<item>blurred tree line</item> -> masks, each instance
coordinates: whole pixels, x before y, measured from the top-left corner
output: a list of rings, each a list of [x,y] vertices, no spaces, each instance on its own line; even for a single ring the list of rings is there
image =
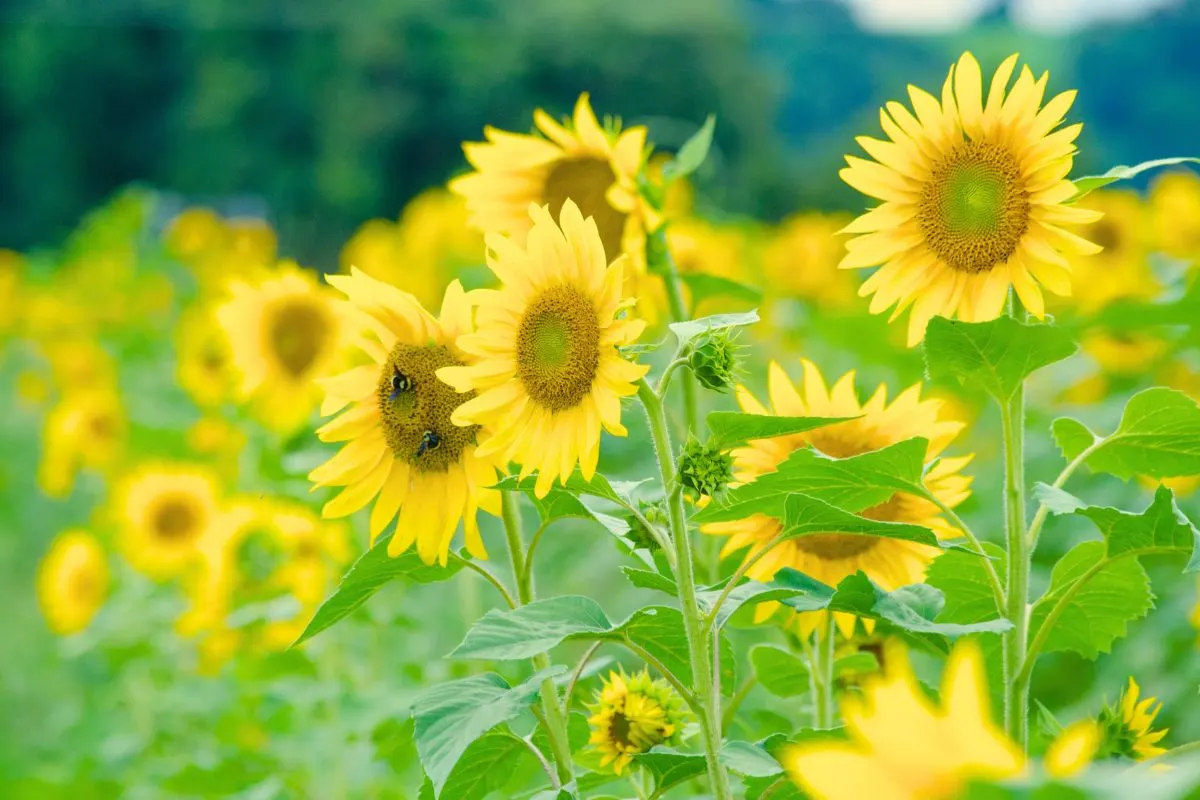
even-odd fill
[[[1090,170],[1164,154],[1193,154],[1200,109],[1191,99],[1200,79],[1200,0],[1194,0],[1129,26],[1094,28],[1061,40],[1035,36],[1011,26],[1002,9],[965,33],[938,37],[882,37],[859,30],[841,4],[827,0],[365,0],[341,4],[318,0],[9,0],[0,4],[0,245],[22,248],[55,242],[89,208],[126,182],[138,181],[234,212],[266,213],[278,227],[287,254],[330,267],[341,244],[365,218],[395,215],[408,198],[464,168],[460,142],[479,138],[484,123],[525,131],[534,106],[564,114],[580,90],[589,90],[598,113],[620,111],[627,123],[647,122],[657,143],[677,146],[711,110],[719,114],[717,153],[700,180],[715,206],[773,219],[799,207],[837,207],[856,201],[836,177],[842,153],[854,151],[853,135],[876,133],[878,104],[903,95],[904,82],[938,87],[948,64],[966,45],[991,64],[1014,50],[1053,72],[1053,86],[1081,89],[1075,116],[1088,120],[1081,167]]]

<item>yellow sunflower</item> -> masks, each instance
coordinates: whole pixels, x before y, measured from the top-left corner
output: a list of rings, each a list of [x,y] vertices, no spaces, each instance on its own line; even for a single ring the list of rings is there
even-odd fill
[[[974,643],[957,643],[945,666],[938,705],[931,703],[904,658],[890,662],[886,676],[865,686],[862,700],[846,696],[841,707],[850,741],[816,741],[793,746],[781,759],[791,778],[816,800],[858,800],[869,797],[884,800],[946,800],[957,797],[972,779],[1001,780],[1019,775],[1025,769],[1025,759],[1019,747],[991,720],[990,703],[982,657]]]
[[[439,319],[427,313],[413,296],[354,269],[350,276],[328,276],[328,281],[348,297],[349,305],[369,321],[374,336],[359,343],[372,362],[321,382],[327,394],[321,409],[323,416],[346,410],[316,432],[322,441],[346,443],[335,456],[308,475],[317,486],[345,486],[344,490],[324,506],[323,515],[331,519],[352,514],[377,498],[369,522],[371,542],[400,515],[388,551],[399,556],[415,542],[420,556],[426,563],[447,563],[450,544],[461,519],[468,551],[477,558],[487,558],[476,518],[477,508],[499,515],[499,493],[491,488],[498,480],[494,461],[480,454],[477,447],[478,426],[460,427],[450,421],[454,412],[465,399],[435,377],[439,369],[465,364],[466,356],[460,343],[471,328],[471,309],[457,280],[447,287]]]
[[[43,349],[50,364],[55,383],[65,393],[100,387],[112,387],[116,381],[116,369],[113,359],[105,348],[98,341],[88,338],[76,338],[56,341],[46,344]]]
[[[77,472],[83,468],[106,474],[117,466],[124,451],[127,433],[127,422],[120,399],[111,387],[97,387],[67,392],[59,403],[47,414],[43,428],[42,449],[37,478],[39,486],[49,497],[64,497],[72,490]]]
[[[24,257],[15,251],[0,248],[0,333],[5,333],[15,326],[18,319],[19,302],[25,264]]]
[[[103,548],[93,535],[83,530],[73,530],[58,535],[38,568],[36,585],[39,604],[51,630],[60,635],[69,635],[82,631],[88,626],[106,598],[109,585],[109,570]]]
[[[273,229],[263,220],[251,218],[227,220],[211,209],[200,207],[187,208],[173,219],[164,232],[164,239],[169,251],[191,268],[199,283],[202,291],[207,294],[220,289],[224,281],[233,276],[244,277],[267,268],[276,258],[277,238]]]
[[[488,265],[503,283],[502,288],[473,293],[477,309],[477,331],[459,338],[458,345],[475,363],[439,369],[438,376],[459,391],[478,393],[455,410],[451,418],[457,425],[486,427],[479,454],[520,463],[522,478],[537,470],[536,495],[543,498],[557,478],[565,482],[578,464],[586,481],[592,478],[598,461],[601,428],[621,437],[627,433],[620,421],[622,397],[631,395],[649,367],[624,360],[617,347],[635,342],[645,324],[620,313],[630,303],[622,295],[625,264],[623,257],[608,265],[596,222],[585,218],[570,199],[563,204],[559,228],[547,207],[530,207],[532,226],[524,248],[502,235],[488,235]]]
[[[1155,730],[1152,725],[1162,706],[1153,696],[1140,700],[1140,688],[1134,678],[1130,677],[1126,688],[1115,706],[1105,708],[1100,714],[1099,723],[1104,730],[1104,740],[1101,750],[1102,755],[1114,755],[1140,761],[1155,757],[1168,751],[1158,744],[1168,733],[1168,729]]]
[[[837,234],[849,221],[840,214],[824,214],[817,212],[807,212],[785,219],[774,233],[764,252],[765,287],[770,295],[796,297],[826,306],[845,306],[855,295],[857,282],[852,275],[836,268],[844,247]]]
[[[1148,258],[1151,248],[1150,229],[1150,215],[1146,206],[1136,192],[1125,190],[1102,190],[1090,193],[1082,203],[1104,215],[1086,229],[1086,236],[1103,250],[1091,258],[1077,260],[1072,263],[1072,299],[1082,312],[1093,313],[1119,299],[1153,299],[1163,290],[1149,265]]]
[[[1149,196],[1155,243],[1159,250],[1179,259],[1193,260],[1200,256],[1200,175],[1188,170],[1181,170],[1161,174],[1152,182]]]
[[[178,382],[199,407],[208,408],[219,406],[233,396],[234,378],[230,342],[222,327],[218,324],[212,309],[202,306],[187,310],[181,318],[176,334],[177,367],[176,372]]]
[[[857,419],[795,435],[755,441],[733,451],[736,481],[744,483],[772,471],[795,450],[810,447],[832,458],[844,458],[872,451],[918,436],[928,439],[926,487],[950,508],[969,497],[971,479],[959,472],[973,457],[940,457],[964,425],[940,416],[941,401],[920,398],[921,384],[910,387],[888,404],[886,386],[880,386],[866,403],[859,403],[851,371],[828,390],[817,367],[805,360],[803,386],[795,387],[781,367],[773,362],[769,365],[768,390],[773,410],[768,411],[745,387],[737,387],[738,403],[746,413],[788,416],[853,417]],[[911,542],[831,531],[783,541],[751,567],[747,574],[755,580],[769,581],[781,568],[791,567],[831,586],[860,570],[886,590],[922,581],[927,566],[938,553],[936,548]],[[958,535],[932,502],[899,492],[885,502],[859,513],[875,520],[911,523],[928,527],[943,538]],[[703,533],[728,537],[721,554],[726,555],[748,548],[746,559],[753,556],[780,532],[779,520],[758,514],[742,520],[702,525]],[[819,629],[825,612],[796,614],[795,622],[803,636]],[[833,616],[845,636],[853,634],[855,616],[838,612]],[[759,622],[779,608],[773,603],[759,606]]]
[[[731,224],[719,225],[696,218],[686,218],[672,224],[667,230],[667,242],[680,274],[703,274],[726,278],[744,284],[757,285],[761,282],[756,274],[758,264],[753,251],[750,230]],[[693,309],[695,317],[727,310],[728,300],[715,299],[704,303]],[[665,306],[665,292],[662,286],[662,279],[658,279],[655,294],[659,307]],[[641,312],[646,304],[643,298]]]
[[[1056,130],[1075,98],[1074,90],[1056,95],[1042,107],[1048,74],[1035,79],[1027,65],[1006,94],[1018,56],[1006,58],[994,74],[985,103],[979,64],[968,52],[949,70],[940,101],[917,87],[908,87],[915,115],[900,103],[890,101],[880,115],[887,141],[861,136],[857,141],[875,162],[849,155],[840,176],[852,187],[883,202],[842,230],[858,235],[849,241],[840,268],[882,267],[862,284],[860,295],[873,295],[869,310],[875,314],[895,304],[894,318],[911,306],[908,337],[911,346],[922,339],[928,322],[935,314],[970,321],[987,321],[1000,315],[1011,285],[1027,310],[1040,319],[1045,311],[1040,285],[1061,296],[1071,293],[1069,257],[1097,252],[1099,248],[1061,226],[1094,222],[1100,214],[1066,204],[1077,191],[1067,176],[1072,166],[1079,123]]]
[[[450,189],[466,198],[472,226],[486,233],[497,232],[509,236],[520,246],[532,227],[528,211],[530,204],[549,207],[551,215],[558,217],[567,199],[574,202],[586,216],[594,219],[608,262],[626,252],[633,261],[633,271],[627,278],[634,279],[644,273],[645,230],[657,227],[659,219],[639,195],[636,182],[646,146],[646,129],[640,126],[607,130],[599,124],[585,93],[578,98],[571,123],[562,126],[542,110],[535,111],[534,122],[541,136],[510,133],[485,127],[486,142],[464,144],[465,155],[476,171],[451,181]]]
[[[690,716],[682,700],[666,681],[652,679],[646,669],[629,677],[623,670],[610,672],[589,708],[592,713],[588,721],[591,729],[589,745],[601,755],[601,766],[609,766],[619,776],[632,761],[634,755],[646,752],[655,746],[675,744],[680,740],[682,731]]]
[[[135,569],[152,578],[163,579],[179,576],[198,560],[202,545],[207,537],[220,535],[219,486],[215,476],[207,470],[193,465],[177,464],[144,465],[123,478],[116,492],[116,512],[120,525],[120,546],[126,558]]]
[[[293,433],[306,422],[321,393],[313,380],[336,369],[346,336],[344,320],[338,314],[332,294],[318,284],[316,274],[291,262],[283,262],[275,272],[254,284],[238,281],[229,284],[230,298],[216,309],[216,316],[227,337],[240,395],[263,424],[284,435]]]

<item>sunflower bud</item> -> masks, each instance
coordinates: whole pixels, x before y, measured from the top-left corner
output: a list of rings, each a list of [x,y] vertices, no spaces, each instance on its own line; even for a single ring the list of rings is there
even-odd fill
[[[667,512],[661,503],[648,503],[638,500],[638,507],[641,517],[631,514],[627,515],[625,519],[629,527],[627,537],[634,545],[635,549],[644,549],[650,552],[654,552],[660,549],[660,541],[665,540],[668,523]],[[655,531],[648,530],[647,525],[654,527]]]
[[[720,392],[726,392],[735,382],[738,369],[738,354],[743,348],[735,343],[736,333],[733,329],[727,328],[705,332],[694,339],[689,357],[689,364],[696,377],[702,385],[709,389]]]
[[[733,479],[732,470],[732,457],[710,442],[702,443],[692,435],[687,442],[679,458],[678,465],[679,476],[685,489],[696,495],[714,496],[721,492]]]

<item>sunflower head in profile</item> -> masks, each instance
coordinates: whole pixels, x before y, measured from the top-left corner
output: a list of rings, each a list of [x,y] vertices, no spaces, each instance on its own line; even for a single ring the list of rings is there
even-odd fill
[[[840,268],[881,267],[862,284],[860,295],[873,295],[869,310],[875,314],[895,305],[894,317],[911,307],[908,336],[910,346],[922,340],[929,319],[937,315],[976,322],[994,319],[1002,312],[1010,285],[1026,309],[1038,319],[1045,315],[1041,285],[1058,295],[1070,295],[1070,258],[1099,251],[1099,247],[1062,227],[1096,221],[1100,214],[1067,204],[1077,191],[1068,178],[1082,124],[1058,128],[1077,94],[1072,90],[1056,95],[1042,106],[1049,75],[1036,78],[1026,65],[1009,89],[1018,56],[1008,57],[994,73],[985,100],[979,63],[966,52],[950,70],[939,99],[914,86],[908,86],[914,113],[899,102],[889,102],[879,115],[887,140],[859,136],[858,143],[874,160],[849,156],[840,177],[849,185],[882,202],[842,230],[853,235]]]
[[[846,374],[828,389],[816,365],[804,360],[802,386],[796,387],[777,363],[769,364],[768,391],[772,407],[769,411],[745,387],[738,387],[738,402],[745,413],[787,416],[857,417],[847,421],[795,435],[755,441],[733,451],[736,481],[744,483],[773,470],[796,449],[809,447],[829,457],[844,458],[870,452],[916,436],[928,439],[926,488],[950,508],[968,498],[971,479],[959,472],[972,458],[940,456],[964,425],[941,417],[941,401],[921,398],[921,385],[910,387],[888,403],[886,386],[880,386],[866,403],[859,403],[853,372]],[[857,535],[833,530],[789,539],[777,545],[751,567],[747,574],[755,580],[769,581],[780,569],[791,567],[833,587],[859,570],[888,591],[923,580],[926,567],[939,551],[931,546],[888,538]],[[957,534],[932,502],[909,494],[897,493],[885,502],[858,512],[869,519],[917,524],[931,529],[940,536],[951,537]],[[722,553],[729,554],[748,548],[745,558],[752,558],[780,532],[780,521],[758,513],[743,520],[710,523],[701,527],[703,533],[727,537]],[[803,636],[820,629],[825,611],[795,614],[795,622]],[[856,617],[838,612],[833,615],[844,636],[853,634]],[[761,604],[757,616],[761,622],[778,609],[775,604]],[[870,630],[872,621],[864,619],[864,625]]]
[[[622,397],[631,395],[649,367],[624,360],[617,347],[634,342],[645,326],[643,321],[627,318],[622,311],[629,304],[622,294],[624,258],[608,264],[595,220],[585,220],[575,202],[565,202],[558,226],[547,207],[530,207],[532,225],[524,247],[499,234],[488,235],[487,263],[503,284],[498,290],[480,290],[471,295],[477,306],[475,333],[459,337],[458,346],[471,357],[471,365],[444,367],[436,374],[459,392],[473,394],[451,416],[456,425],[486,427],[479,453],[520,464],[522,478],[538,470],[535,493],[544,498],[557,477],[565,482],[578,462],[585,480],[591,480],[597,466],[601,427],[617,436],[627,433],[620,421]]]
[[[51,630],[60,635],[69,635],[82,631],[88,626],[107,596],[109,585],[109,571],[104,549],[93,535],[83,530],[71,530],[57,536],[38,568],[36,584],[39,604]]]
[[[461,519],[469,552],[478,559],[487,557],[476,519],[478,508],[499,515],[499,493],[491,488],[497,481],[495,463],[477,449],[478,426],[454,425],[451,415],[475,394],[463,397],[437,378],[438,370],[465,365],[467,356],[458,343],[471,331],[471,312],[461,285],[456,280],[447,287],[439,319],[428,313],[413,296],[354,269],[349,276],[328,276],[328,281],[347,296],[349,312],[359,315],[370,332],[359,341],[370,362],[320,382],[326,393],[322,415],[341,414],[316,431],[321,441],[345,443],[339,452],[308,475],[315,485],[346,487],[324,507],[323,516],[334,519],[352,514],[375,500],[369,524],[372,541],[399,517],[387,552],[396,557],[416,544],[418,554],[427,563],[447,563],[451,541]]]
[[[883,676],[864,685],[862,698],[849,696],[843,699],[842,710],[849,741],[817,740],[794,746],[781,759],[790,777],[812,797],[821,800],[856,800],[867,797],[884,797],[896,800],[948,800],[959,797],[971,780],[1001,780],[1019,775],[1026,766],[1023,751],[993,722],[982,655],[973,643],[957,643],[943,672],[939,704],[931,703],[904,657],[892,660]]]
[[[120,527],[120,546],[125,557],[134,568],[153,579],[166,579],[181,575],[198,562],[208,537],[220,536],[222,519],[219,508],[219,485],[215,475],[200,466],[181,464],[153,464],[142,466],[123,478],[116,491],[116,513]]]
[[[601,766],[609,766],[619,776],[632,761],[633,756],[648,751],[656,745],[677,743],[690,716],[682,700],[665,680],[653,680],[646,669],[631,676],[621,671],[610,672],[589,708],[592,713],[588,720],[591,730],[589,743],[601,756]]]
[[[229,344],[231,362],[241,396],[264,425],[285,435],[294,432],[307,420],[321,393],[313,380],[335,369],[346,337],[344,320],[337,312],[333,296],[318,283],[315,273],[285,261],[272,273],[256,282],[235,281],[229,284],[229,298],[216,309],[216,316]]]
[[[658,217],[640,197],[636,182],[646,147],[646,128],[639,126],[621,130],[616,125],[609,130],[599,124],[586,93],[578,98],[572,119],[564,126],[540,109],[533,114],[538,135],[515,134],[488,127],[485,131],[486,142],[464,144],[464,152],[475,171],[450,182],[451,190],[467,199],[471,224],[480,231],[505,233],[519,246],[533,227],[528,212],[530,204],[548,207],[551,215],[557,218],[568,199],[587,217],[593,218],[608,262],[627,252],[633,260],[631,279],[644,273],[644,245],[646,229],[658,227]]]
[[[1138,761],[1147,760],[1168,751],[1158,744],[1168,734],[1168,729],[1155,730],[1153,724],[1163,705],[1153,697],[1141,698],[1139,685],[1131,676],[1126,687],[1115,705],[1106,708],[1100,713],[1099,722],[1103,732],[1103,739],[1100,749],[1101,756],[1116,756]]]

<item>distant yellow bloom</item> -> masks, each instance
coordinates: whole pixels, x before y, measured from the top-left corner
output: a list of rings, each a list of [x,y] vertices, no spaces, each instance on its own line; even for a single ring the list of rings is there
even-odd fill
[[[734,225],[719,225],[696,218],[687,218],[671,224],[665,235],[680,274],[708,274],[753,286],[759,285],[758,267],[747,230]],[[695,316],[726,310],[702,304],[695,312]],[[639,311],[645,305],[639,295]]]
[[[470,365],[445,367],[436,374],[460,392],[477,392],[450,416],[455,425],[484,425],[478,454],[519,463],[522,478],[538,470],[534,494],[544,498],[557,478],[564,483],[578,464],[586,481],[592,479],[599,457],[601,429],[623,436],[627,432],[621,421],[621,398],[637,393],[637,382],[650,368],[625,359],[617,347],[635,342],[646,324],[622,313],[631,303],[622,293],[626,261],[621,257],[609,265],[595,220],[583,218],[575,202],[567,200],[557,223],[546,206],[529,208],[533,226],[523,247],[499,234],[488,235],[488,265],[503,283],[501,289],[475,292],[477,331],[458,337],[458,346],[474,360]]]
[[[601,755],[601,766],[609,766],[619,776],[632,761],[634,755],[646,752],[655,746],[677,743],[690,716],[679,696],[665,680],[652,680],[647,669],[630,676],[622,671],[611,671],[589,708],[592,713],[588,721],[591,728],[589,745]]]
[[[881,267],[862,284],[860,295],[872,295],[871,314],[895,306],[892,319],[912,307],[907,333],[910,346],[922,340],[928,320],[937,315],[978,322],[993,319],[1001,314],[1010,285],[1028,312],[1039,318],[1045,314],[1041,286],[1061,296],[1071,293],[1070,257],[1097,252],[1098,247],[1061,226],[1095,221],[1100,214],[1068,205],[1077,190],[1067,176],[1072,166],[1079,123],[1056,130],[1075,99],[1075,90],[1056,95],[1041,107],[1049,74],[1036,78],[1026,65],[1009,91],[1018,56],[1007,57],[994,74],[985,103],[980,66],[972,55],[965,52],[947,76],[940,100],[913,85],[908,88],[916,116],[900,103],[890,101],[879,117],[888,141],[861,136],[856,140],[875,161],[849,156],[841,178],[858,190],[883,202],[843,229],[857,235],[849,241],[840,268]]]
[[[1130,677],[1126,688],[1115,706],[1108,707],[1100,714],[1099,723],[1104,730],[1104,738],[1101,750],[1102,755],[1118,755],[1138,761],[1149,759],[1166,752],[1158,743],[1167,735],[1168,729],[1153,730],[1153,723],[1162,706],[1153,696],[1140,700],[1140,688],[1134,678]]]
[[[844,250],[843,240],[837,234],[850,220],[844,215],[807,212],[785,219],[773,234],[764,252],[764,291],[770,298],[796,297],[818,304],[823,308],[843,306],[854,298],[858,283],[854,275],[836,268]]]
[[[858,455],[919,436],[928,439],[926,487],[946,505],[953,508],[969,496],[971,479],[959,472],[973,457],[942,457],[942,453],[964,426],[941,415],[941,401],[920,398],[921,384],[913,385],[888,404],[886,386],[880,386],[866,403],[860,403],[855,388],[855,373],[847,373],[829,390],[816,366],[803,360],[803,386],[795,386],[777,363],[770,363],[767,387],[773,409],[768,410],[744,387],[737,387],[738,404],[745,413],[827,417],[852,417],[856,419],[796,435],[753,441],[733,451],[736,480],[743,484],[772,471],[796,449],[810,447],[834,459]],[[887,590],[922,581],[928,563],[938,554],[937,548],[900,540],[831,531],[785,540],[756,562],[746,574],[755,580],[768,581],[781,569],[790,567],[832,586],[860,570]],[[702,533],[727,537],[722,556],[746,550],[746,559],[752,558],[779,533],[781,521],[757,513],[743,520],[705,524]],[[860,512],[863,516],[878,520],[912,523],[931,528],[937,535],[948,538],[959,535],[932,502],[899,492],[885,502]],[[796,614],[796,623],[804,636],[821,627],[824,612]],[[838,612],[833,616],[845,636],[853,634],[856,617]],[[758,621],[764,620],[778,609],[777,603],[758,606]],[[872,621],[863,620],[870,631]]]
[[[116,513],[120,527],[120,546],[125,557],[134,568],[152,578],[161,579],[176,577],[198,562],[201,547],[206,537],[220,536],[219,485],[211,471],[193,465],[179,464],[143,465],[123,478],[115,492]]]
[[[345,517],[375,501],[368,525],[372,541],[399,517],[387,550],[396,557],[414,545],[425,563],[446,563],[454,533],[462,520],[467,550],[477,558],[487,558],[476,517],[478,508],[499,515],[499,493],[491,488],[497,481],[496,460],[481,456],[477,447],[477,427],[460,427],[451,421],[454,411],[469,400],[438,379],[437,370],[466,363],[462,343],[471,330],[471,308],[457,280],[447,287],[439,319],[429,314],[413,296],[353,269],[351,276],[328,276],[329,282],[348,297],[348,306],[371,321],[372,335],[359,343],[372,362],[320,382],[327,394],[321,409],[323,415],[342,413],[316,431],[321,441],[345,443],[337,454],[308,475],[315,485],[346,487],[323,507],[324,517]]]
[[[1093,719],[1079,721],[1067,726],[1054,740],[1046,751],[1043,760],[1046,771],[1052,777],[1059,779],[1069,778],[1083,771],[1093,760],[1102,742],[1103,733],[1101,728]]]
[[[6,333],[16,325],[18,317],[20,293],[24,269],[24,256],[12,250],[0,249],[0,333]]]
[[[55,383],[63,393],[67,394],[81,390],[111,387],[116,384],[116,368],[112,358],[99,341],[85,338],[49,341],[42,347],[50,364]]]
[[[204,305],[189,309],[182,315],[176,333],[176,373],[179,384],[200,407],[207,408],[218,406],[233,398],[235,375],[232,359],[232,348],[228,336],[217,320],[212,308]]]
[[[946,800],[957,797],[972,779],[1001,780],[1019,775],[1026,765],[1021,749],[992,721],[982,657],[974,643],[962,642],[954,647],[943,673],[939,704],[933,705],[925,694],[903,658],[891,664],[885,677],[864,687],[863,698],[845,697],[841,707],[850,741],[816,741],[794,746],[781,759],[790,777],[816,800],[860,800],[868,797],[883,800]]]
[[[37,581],[37,593],[40,606],[50,628],[57,634],[67,635],[79,632],[88,626],[108,595],[109,571],[104,550],[94,536],[83,530],[72,530],[57,536],[38,568]]]
[[[229,285],[230,298],[217,308],[216,317],[228,337],[239,394],[259,421],[269,428],[285,435],[293,433],[307,421],[321,394],[314,380],[335,371],[341,360],[348,334],[345,322],[337,311],[333,294],[318,283],[316,274],[291,262],[283,262],[273,273],[253,283],[235,281]]]
[[[1084,313],[1093,313],[1118,300],[1129,299],[1151,300],[1163,290],[1147,260],[1151,251],[1150,213],[1137,193],[1129,190],[1101,190],[1088,194],[1082,204],[1104,215],[1100,220],[1087,227],[1085,235],[1104,250],[1090,258],[1072,261],[1072,302]]]
[[[1174,257],[1193,261],[1200,256],[1200,176],[1189,169],[1162,173],[1152,182],[1150,191],[1151,219],[1153,223],[1154,239],[1157,248]]]
[[[264,220],[252,218],[226,219],[209,208],[194,207],[183,211],[170,223],[164,233],[165,242],[169,250],[192,269],[205,295],[218,292],[229,278],[248,278],[268,268],[275,262],[277,250],[277,237],[270,225]]]
[[[227,241],[225,225],[223,219],[212,209],[201,207],[191,207],[183,211],[170,222],[164,232],[164,239],[169,249],[178,257],[185,260],[193,260],[214,252],[225,249]]]
[[[227,420],[218,416],[206,416],[196,421],[187,431],[186,438],[191,454],[197,459],[210,464],[226,481],[233,482],[238,475],[239,457],[247,442],[246,434],[238,427]]]
[[[65,392],[62,400],[47,414],[43,430],[41,459],[38,470],[38,486],[50,497],[61,497],[70,494],[76,473],[82,468],[106,474],[118,465],[124,450],[127,434],[127,424],[121,401],[113,389],[96,387]]]

